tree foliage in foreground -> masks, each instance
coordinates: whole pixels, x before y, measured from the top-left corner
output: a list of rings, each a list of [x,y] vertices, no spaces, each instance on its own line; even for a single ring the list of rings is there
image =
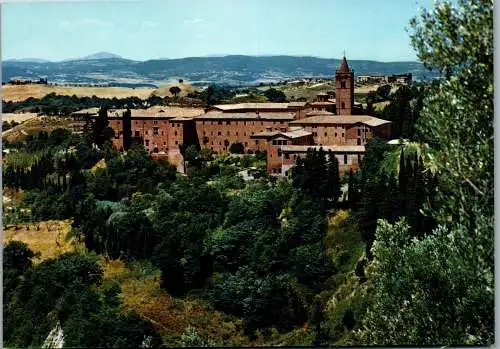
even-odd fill
[[[426,211],[435,218],[439,226],[425,237],[411,239],[411,229],[403,220],[393,225],[381,222],[377,230],[373,251],[374,257],[371,273],[375,287],[374,304],[364,321],[364,329],[360,334],[362,341],[367,344],[392,345],[454,345],[467,344],[490,345],[494,342],[494,310],[493,149],[493,2],[481,0],[469,1],[459,0],[457,8],[447,2],[440,2],[432,12],[424,11],[419,19],[413,20],[412,41],[420,59],[428,66],[442,72],[445,78],[424,101],[424,106],[418,128],[423,139],[435,149],[434,164],[437,170],[438,186],[435,203],[426,207]]]

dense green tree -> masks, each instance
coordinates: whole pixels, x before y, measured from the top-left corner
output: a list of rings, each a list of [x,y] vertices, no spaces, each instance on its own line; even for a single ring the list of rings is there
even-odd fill
[[[234,142],[236,143],[232,143],[229,148],[229,152],[235,154],[244,154],[244,145],[240,142]]]
[[[283,92],[283,91],[275,89],[276,88],[269,88],[264,92],[264,96],[271,102],[285,102],[286,100],[286,96]]]
[[[122,120],[123,142],[123,150],[127,151],[128,150],[129,150],[132,144],[132,126],[131,113],[130,109],[128,109],[123,113]]]
[[[494,342],[494,308],[493,204],[493,1],[458,1],[456,5],[440,1],[432,12],[424,10],[419,18],[413,21],[412,42],[420,59],[429,67],[443,73],[446,79],[432,87],[432,92],[424,101],[418,128],[422,138],[435,149],[434,162],[436,168],[438,189],[434,205],[426,205],[426,212],[436,219],[439,227],[415,239],[410,227],[403,220],[393,225],[382,221],[377,231],[377,239],[373,247],[374,261],[370,277],[374,280],[374,303],[365,320],[361,337],[364,343],[387,345],[461,345],[465,344],[490,345]]]
[[[95,143],[100,148],[105,142],[110,140],[114,134],[113,128],[109,127],[108,114],[108,108],[100,108],[98,115],[93,122],[92,127],[91,139],[93,143]]]
[[[379,100],[385,100],[388,98],[391,91],[391,86],[389,85],[383,85],[379,87],[378,87],[376,91],[377,97],[378,95]]]
[[[175,97],[181,92],[181,89],[177,86],[173,86],[169,88],[169,92]]]

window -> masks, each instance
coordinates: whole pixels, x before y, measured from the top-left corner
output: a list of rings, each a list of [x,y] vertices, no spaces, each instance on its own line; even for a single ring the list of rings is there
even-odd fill
[[[164,131],[161,131],[161,135],[163,136],[164,135]]]
[[[246,136],[246,132],[244,132],[244,136]]]
[[[149,140],[145,140],[145,146],[148,147],[149,145]]]
[[[221,136],[221,132],[219,130],[218,135],[219,136]]]
[[[174,134],[176,137],[178,135],[177,131],[175,131]]]
[[[358,138],[357,141],[357,145],[361,145],[361,139]]]
[[[361,162],[361,155],[359,154],[357,155],[358,163],[359,165]]]
[[[348,158],[346,153],[345,155],[344,153],[344,164],[347,164],[347,158]]]
[[[273,140],[272,143],[273,145],[277,145],[277,141],[275,140]]]
[[[284,124],[284,122],[282,121],[280,121],[280,124]]]
[[[163,142],[163,145],[166,146],[167,142]]]
[[[334,136],[335,134],[335,137],[337,137],[337,133],[335,132]]]
[[[345,107],[345,102],[342,102],[341,104],[341,108],[344,109]]]
[[[278,149],[278,157],[281,157],[282,155],[281,149]]]
[[[327,132],[325,132],[324,134],[325,138],[327,136]]]
[[[178,145],[178,141],[175,141],[175,145]]]
[[[203,133],[204,137],[206,134],[206,132],[204,130]]]
[[[157,124],[157,120],[153,120],[153,124],[156,125]]]
[[[284,158],[286,159],[290,159],[289,153],[285,153]]]
[[[313,132],[313,136],[316,137],[317,137],[317,132]]]
[[[247,146],[248,146],[248,142],[244,142],[244,145]]]
[[[246,121],[244,121],[244,125],[246,126]]]
[[[235,135],[238,136],[238,132],[236,132]]]
[[[342,137],[343,139],[345,134],[343,133],[342,133]]]
[[[261,122],[261,125],[263,125],[263,122]]]
[[[360,136],[361,136],[361,129],[358,128],[357,131],[357,135]]]
[[[168,122],[169,121],[164,121],[164,124],[167,124]]]
[[[213,136],[213,132],[211,132],[210,135]]]
[[[226,121],[226,125],[230,125],[232,123],[230,121]]]
[[[154,127],[153,130],[153,135],[158,135],[159,134],[158,130],[159,131],[158,127]]]
[[[135,131],[135,135],[134,133],[135,137],[140,137],[140,132],[139,131]]]
[[[230,135],[230,131],[227,131],[227,135],[229,136]]]
[[[222,125],[222,121],[218,121],[218,124],[221,125]]]
[[[138,121],[135,121],[135,124],[138,124]]]
[[[255,143],[256,145],[259,144],[259,140],[255,140]]]
[[[288,176],[288,171],[285,171],[285,176]]]
[[[346,88],[346,82],[345,81],[341,81],[341,88]]]

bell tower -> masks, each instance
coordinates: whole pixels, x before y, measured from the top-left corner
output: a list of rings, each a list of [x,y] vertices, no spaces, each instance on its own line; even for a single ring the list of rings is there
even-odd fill
[[[344,56],[339,69],[336,72],[336,115],[352,115],[354,108],[354,73],[349,67],[344,53]]]

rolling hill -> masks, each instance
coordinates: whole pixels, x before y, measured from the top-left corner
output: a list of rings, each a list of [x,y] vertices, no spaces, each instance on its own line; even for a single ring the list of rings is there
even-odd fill
[[[7,82],[13,78],[20,78],[37,79],[42,76],[48,78],[49,82],[64,83],[107,83],[119,86],[136,85],[134,86],[159,85],[180,78],[199,85],[210,83],[224,84],[233,86],[258,84],[260,82],[276,82],[281,80],[308,77],[334,77],[335,69],[340,65],[340,60],[313,57],[283,56],[252,56],[232,55],[220,57],[192,57],[176,59],[163,59],[143,61],[137,61],[125,59],[109,53],[88,56],[83,59],[60,61],[62,62],[25,61],[11,60],[3,62],[2,69],[2,81]],[[377,74],[389,74],[412,73],[416,80],[425,80],[435,77],[436,73],[430,72],[419,62],[381,62],[365,60],[350,60],[349,64],[354,70],[356,75]]]

